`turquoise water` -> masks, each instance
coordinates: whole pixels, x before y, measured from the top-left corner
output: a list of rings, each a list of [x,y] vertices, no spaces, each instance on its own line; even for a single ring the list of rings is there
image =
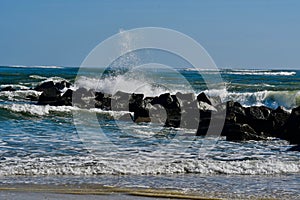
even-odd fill
[[[109,93],[113,93],[119,90],[130,92],[142,92],[148,95],[157,95],[164,92],[192,92],[197,94],[203,91],[212,96],[218,96],[224,101],[232,99],[246,106],[257,105],[265,105],[272,108],[283,106],[288,110],[300,104],[300,71],[294,70],[232,70],[226,69],[218,71],[203,70],[199,72],[192,69],[163,69],[159,68],[141,69],[126,73],[109,76],[111,72],[97,69],[85,69],[78,74],[78,68],[51,67],[0,67],[0,81],[1,89],[10,85],[18,90],[0,92],[0,180],[3,184],[26,183],[52,184],[75,183],[99,183],[105,185],[128,187],[172,188],[192,192],[207,193],[211,192],[223,196],[236,197],[255,196],[300,199],[300,152],[286,152],[290,145],[285,141],[274,139],[268,141],[230,142],[221,137],[217,139],[196,137],[180,138],[175,136],[181,133],[192,133],[196,130],[166,128],[159,124],[146,123],[136,124],[130,121],[117,120],[125,113],[114,111],[103,111],[99,109],[84,109],[68,106],[41,106],[29,100],[26,96],[39,94],[31,88],[44,81],[50,80],[57,81],[66,80],[77,83],[73,87],[81,87],[92,88]],[[209,89],[200,74],[213,78],[220,73],[223,80],[224,88],[218,83]],[[74,123],[74,115],[81,113],[80,123]]]

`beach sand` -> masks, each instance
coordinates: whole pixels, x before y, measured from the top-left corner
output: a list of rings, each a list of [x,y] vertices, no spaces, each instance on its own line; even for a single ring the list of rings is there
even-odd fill
[[[156,189],[134,188],[126,188],[106,187],[98,185],[43,185],[21,184],[15,185],[7,185],[1,186],[0,191],[0,199],[36,200],[43,199],[60,199],[73,200],[86,199],[90,200],[95,199],[123,200],[154,199],[196,199],[203,200],[207,199],[212,200],[217,198],[204,197],[192,194],[186,194],[186,193],[173,190],[160,190]]]

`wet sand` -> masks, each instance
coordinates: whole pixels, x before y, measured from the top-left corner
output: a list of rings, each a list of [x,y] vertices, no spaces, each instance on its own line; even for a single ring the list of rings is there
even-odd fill
[[[123,200],[123,199],[127,200],[131,199],[135,200],[142,199],[148,200],[149,199],[192,199],[207,200],[205,199],[213,200],[217,198],[202,197],[198,195],[190,194],[173,190],[143,189],[145,188],[125,188],[107,187],[96,185],[61,185],[57,186],[49,185],[43,185],[19,184],[17,185],[7,185],[1,186],[0,191],[0,199],[14,199],[23,200],[56,199],[77,200],[86,199],[91,200],[96,199]]]

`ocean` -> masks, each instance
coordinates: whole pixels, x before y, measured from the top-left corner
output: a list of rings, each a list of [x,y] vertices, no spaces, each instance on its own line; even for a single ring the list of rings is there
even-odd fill
[[[0,91],[0,185],[31,184],[45,185],[82,184],[95,184],[125,188],[140,188],[173,189],[187,193],[216,197],[237,198],[261,198],[300,199],[300,152],[286,151],[292,146],[286,141],[274,138],[264,141],[231,142],[222,137],[214,138],[193,136],[195,130],[165,127],[161,124],[151,123],[137,123],[120,119],[125,111],[107,111],[96,108],[80,108],[73,106],[60,106],[38,105],[27,96],[36,96],[41,93],[32,89],[37,85],[50,80],[55,82],[65,80],[74,83],[71,87],[93,89],[112,94],[118,91],[143,93],[147,96],[159,95],[165,92],[198,93],[203,92],[210,96],[217,96],[224,102],[230,100],[239,101],[243,106],[263,105],[275,109],[280,105],[289,110],[300,105],[300,70],[265,70],[243,69],[224,69],[216,70],[187,68],[169,69],[157,67],[136,70],[124,73],[101,69],[79,69],[75,67],[41,66],[1,66],[0,71],[0,85],[2,89],[10,86],[17,91]],[[221,75],[225,88],[216,86],[209,88],[203,78],[204,75],[212,78],[216,75]],[[182,132],[192,134],[187,138],[175,137]]]

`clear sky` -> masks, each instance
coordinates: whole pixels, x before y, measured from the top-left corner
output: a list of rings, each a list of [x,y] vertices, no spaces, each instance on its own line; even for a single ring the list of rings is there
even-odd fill
[[[118,33],[120,29],[129,29],[148,26],[162,27],[174,29],[190,36],[200,43],[209,53],[219,67],[248,68],[300,68],[300,1],[294,0],[275,0],[271,1],[263,0],[209,0],[205,1],[151,0],[60,0],[0,0],[0,65],[46,65],[79,66],[87,54],[100,42],[112,35]]]

